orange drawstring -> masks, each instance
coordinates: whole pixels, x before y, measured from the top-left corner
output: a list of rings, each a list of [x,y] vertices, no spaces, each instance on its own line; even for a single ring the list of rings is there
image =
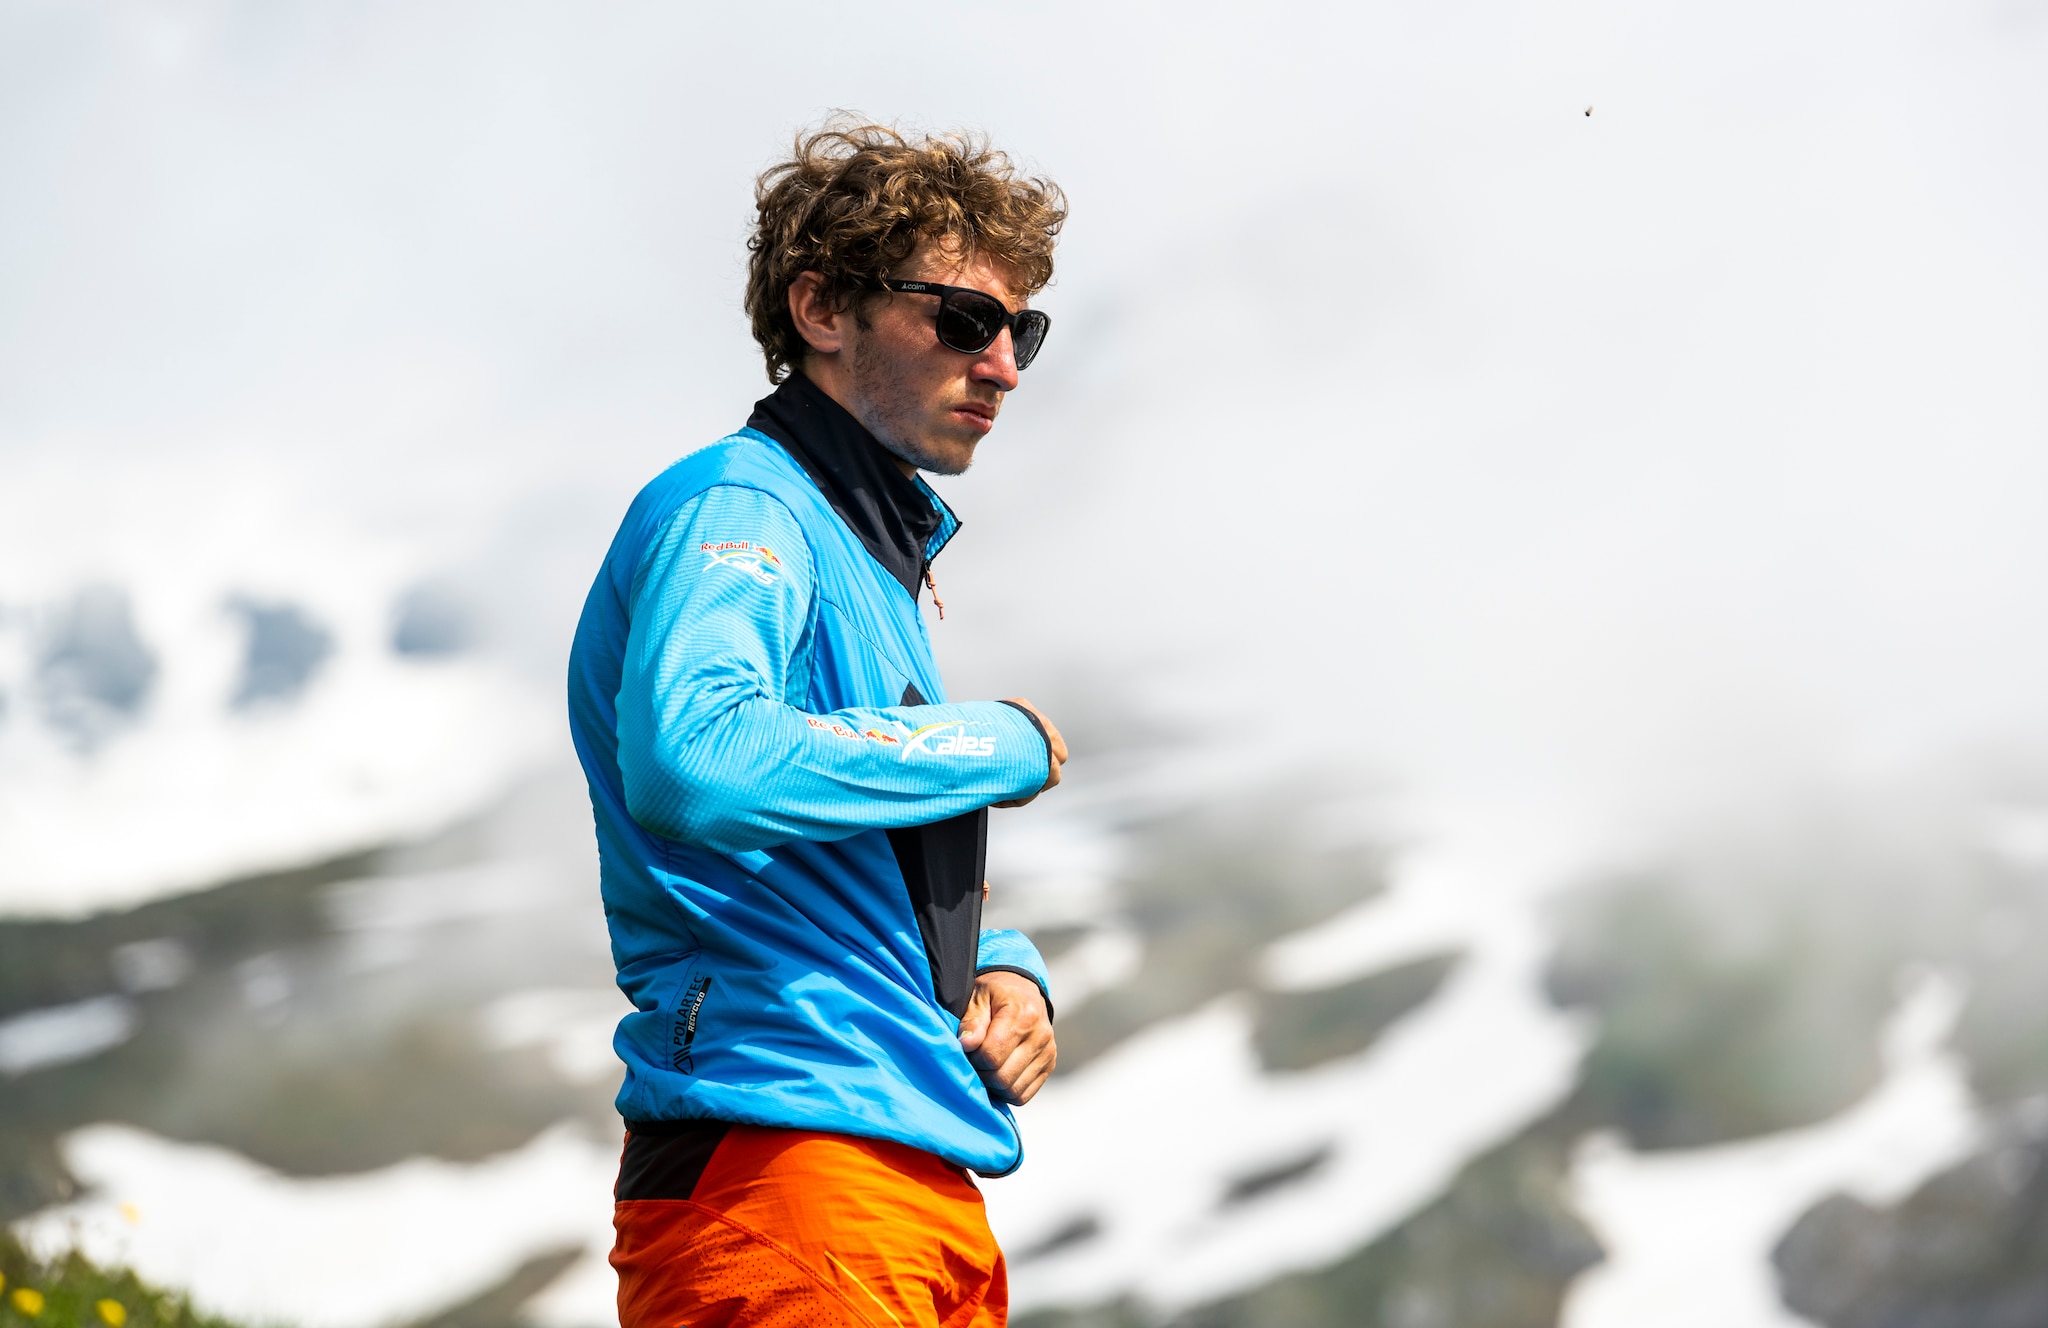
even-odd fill
[[[940,621],[944,619],[944,605],[939,596],[934,579],[928,564],[924,570],[924,577],[926,585],[931,591]]]

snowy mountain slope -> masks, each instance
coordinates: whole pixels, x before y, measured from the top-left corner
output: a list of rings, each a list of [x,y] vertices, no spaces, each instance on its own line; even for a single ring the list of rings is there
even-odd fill
[[[484,808],[561,742],[553,696],[480,650],[473,610],[434,582],[433,547],[351,523],[275,476],[145,468],[104,489],[86,475],[16,465],[0,477],[0,845],[0,915],[71,916],[422,835]]]

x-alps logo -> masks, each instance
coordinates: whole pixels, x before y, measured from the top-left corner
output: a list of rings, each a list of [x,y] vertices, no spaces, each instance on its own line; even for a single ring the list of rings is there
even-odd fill
[[[995,738],[975,735],[967,730],[986,726],[975,723],[953,721],[927,725],[910,732],[903,742],[903,757],[907,759],[915,752],[935,756],[962,756],[981,757],[992,756],[997,748]]]
[[[701,542],[700,549],[710,564],[744,573],[764,585],[773,585],[782,566],[781,560],[769,547],[748,541]]]

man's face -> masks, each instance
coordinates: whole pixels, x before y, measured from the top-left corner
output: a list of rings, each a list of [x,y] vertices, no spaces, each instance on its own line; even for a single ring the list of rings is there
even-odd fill
[[[1006,329],[982,353],[967,354],[940,345],[936,333],[938,295],[894,293],[867,300],[864,325],[849,319],[847,355],[853,400],[843,403],[891,453],[918,469],[948,475],[963,473],[971,464],[977,443],[992,429],[1006,393],[1019,383],[1011,332]],[[1005,265],[981,257],[955,255],[928,243],[893,277],[970,287],[997,297],[1013,312],[1022,307],[1014,273]]]

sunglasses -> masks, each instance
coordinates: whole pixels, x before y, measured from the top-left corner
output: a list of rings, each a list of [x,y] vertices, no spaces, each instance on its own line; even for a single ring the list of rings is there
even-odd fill
[[[1029,366],[1042,346],[1050,326],[1049,314],[1028,308],[1012,314],[999,299],[974,289],[915,280],[879,279],[876,284],[883,290],[900,293],[931,294],[941,297],[936,322],[937,339],[949,349],[975,355],[987,349],[1006,327],[1011,330],[1016,368],[1021,371]]]

